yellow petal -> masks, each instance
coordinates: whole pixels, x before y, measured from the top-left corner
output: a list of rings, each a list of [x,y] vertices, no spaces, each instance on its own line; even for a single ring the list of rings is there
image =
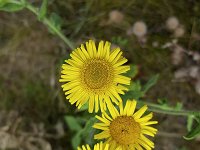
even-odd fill
[[[144,113],[147,109],[148,108],[146,104],[145,106],[144,106],[137,111],[133,116],[135,119],[139,119]]]

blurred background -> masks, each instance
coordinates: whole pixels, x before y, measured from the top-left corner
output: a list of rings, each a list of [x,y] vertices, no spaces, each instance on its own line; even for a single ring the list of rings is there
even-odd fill
[[[138,1],[134,0],[125,1],[119,0],[49,0],[48,13],[54,13],[61,24],[63,33],[78,46],[89,39],[95,39],[96,41],[105,40],[112,42],[112,47],[118,46],[123,50],[125,58],[128,58],[128,64],[133,64],[137,65],[138,73],[134,80],[140,80],[141,83],[145,82],[152,76],[159,73],[160,77],[157,84],[146,93],[144,99],[149,101],[156,102],[158,98],[167,100],[170,105],[175,105],[178,101],[186,110],[200,110],[200,1],[196,0],[142,0]],[[72,150],[73,140],[85,144],[87,143],[76,136],[76,130],[83,127],[90,116],[86,111],[78,111],[66,101],[59,82],[61,66],[65,59],[69,57],[71,50],[60,38],[50,33],[45,25],[38,21],[36,17],[32,13],[27,10],[11,13],[0,11],[0,149],[5,150]],[[155,114],[155,119],[159,120],[157,127],[160,131],[154,139],[156,150],[200,150],[200,138],[190,141],[183,140],[183,136],[187,133],[186,126],[187,118],[172,116],[161,114]],[[32,0],[31,2],[36,6],[40,6],[41,0]],[[79,123],[77,128],[70,127],[69,120],[76,125],[77,119]],[[88,140],[89,144],[92,143],[88,134],[81,138]]]

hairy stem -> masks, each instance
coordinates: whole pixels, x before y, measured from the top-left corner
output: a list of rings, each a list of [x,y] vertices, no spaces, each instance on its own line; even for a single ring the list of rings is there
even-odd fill
[[[49,19],[45,17],[42,21],[45,25],[47,25],[53,32],[54,30],[54,33],[60,37],[69,47],[69,48],[73,50],[75,48],[73,43],[59,30],[55,27]],[[39,16],[38,10],[39,9],[35,7],[28,3],[27,3],[25,7],[32,12],[37,16]]]
[[[161,105],[156,104],[148,102],[145,102],[141,100],[139,100],[138,103],[142,105],[146,104],[147,105],[149,106],[149,110],[157,113],[167,114],[172,115],[182,116],[186,116],[195,115],[193,116],[197,115],[200,115],[200,111],[195,111],[181,110],[177,110],[172,107],[166,108],[165,108]]]

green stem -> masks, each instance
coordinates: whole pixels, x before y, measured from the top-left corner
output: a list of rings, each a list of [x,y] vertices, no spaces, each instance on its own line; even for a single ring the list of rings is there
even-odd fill
[[[55,27],[49,19],[45,17],[42,21],[45,25],[46,25],[64,41],[72,50],[75,48],[73,43],[59,30]],[[37,16],[39,16],[38,10],[39,9],[35,7],[28,3],[27,3],[25,7],[32,12]]]
[[[172,115],[185,116],[194,115],[194,112],[190,112],[180,111],[172,111],[159,109],[151,108],[149,108],[149,110],[157,113],[167,114]]]
[[[186,116],[195,115],[193,116],[198,115],[200,115],[200,111],[195,111],[179,110],[175,110],[175,109],[171,107],[172,108],[168,107],[170,108],[163,108],[163,106],[156,104],[148,102],[145,102],[141,100],[139,100],[138,103],[142,105],[146,104],[147,105],[149,106],[149,110],[157,113],[167,114],[172,115],[182,116]]]

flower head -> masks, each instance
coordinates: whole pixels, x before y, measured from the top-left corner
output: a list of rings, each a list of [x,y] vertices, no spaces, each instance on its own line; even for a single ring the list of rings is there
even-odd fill
[[[131,84],[130,83],[130,78],[126,77],[120,74],[127,72],[130,68],[130,66],[124,66],[122,65],[128,61],[122,55],[120,48],[116,48],[111,51],[109,42],[104,43],[102,40],[99,44],[98,49],[96,47],[94,41],[90,40],[89,42],[86,42],[86,49],[83,44],[78,48],[76,49],[70,54],[71,58],[65,61],[67,63],[62,65],[62,69],[63,68],[61,77],[60,82],[66,82],[61,86],[65,92],[66,98],[70,100],[68,101],[72,104],[76,103],[76,105],[79,108],[87,102],[89,102],[89,109],[90,114],[94,109],[97,113],[100,105],[101,111],[104,111],[107,102],[114,101],[117,105],[122,100],[119,94],[124,94],[124,91],[129,90],[121,84],[127,85]]]
[[[93,150],[109,150],[109,145],[107,144],[105,144],[102,142],[95,144]],[[85,146],[84,144],[82,147],[78,147],[77,150],[91,150],[90,146],[88,145]]]
[[[123,103],[120,103],[119,107],[119,111],[111,104],[112,103],[108,104],[108,109],[110,113],[110,117],[105,111],[102,115],[102,117],[98,116],[95,117],[102,122],[98,123],[95,123],[93,127],[97,129],[104,130],[100,133],[95,135],[94,139],[107,139],[105,142],[109,144],[111,149],[129,150],[136,149],[142,150],[143,148],[149,150],[153,148],[154,148],[154,143],[145,136],[146,135],[151,136],[153,137],[156,133],[157,131],[158,130],[148,125],[157,124],[157,121],[150,121],[150,120],[153,116],[152,112],[142,117],[142,116],[145,112],[147,110],[147,106],[146,105],[141,108],[136,112],[135,113],[136,106],[136,102],[135,100],[131,101],[129,99],[126,103],[125,107],[123,107]]]

